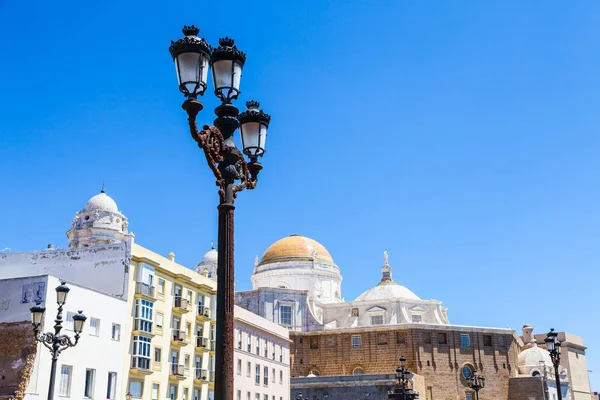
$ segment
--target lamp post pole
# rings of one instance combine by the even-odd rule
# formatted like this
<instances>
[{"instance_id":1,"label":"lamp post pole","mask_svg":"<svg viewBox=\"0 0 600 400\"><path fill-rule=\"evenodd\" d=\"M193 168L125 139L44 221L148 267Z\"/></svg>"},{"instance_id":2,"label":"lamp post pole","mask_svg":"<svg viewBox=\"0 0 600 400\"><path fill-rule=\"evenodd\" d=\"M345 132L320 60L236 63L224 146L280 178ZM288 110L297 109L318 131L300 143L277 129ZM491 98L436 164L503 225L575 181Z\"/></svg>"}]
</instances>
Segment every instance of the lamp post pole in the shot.
<instances>
[{"instance_id":1,"label":"lamp post pole","mask_svg":"<svg viewBox=\"0 0 600 400\"><path fill-rule=\"evenodd\" d=\"M56 288L58 309L53 332L40 333L40 327L42 323L45 312L45 307L41 306L39 301L30 309L35 340L41 343L49 349L52 357L51 365L49 386L47 399L52 400L54 396L57 360L62 351L66 350L67 348L76 346L80 337L86 317L79 311L73 318L75 336L73 341L69 336L61 334L63 319L62 315L63 307L66 302L67 295L70 290L66 285L66 282L62 281L60 285Z\"/></svg>"},{"instance_id":2,"label":"lamp post pole","mask_svg":"<svg viewBox=\"0 0 600 400\"><path fill-rule=\"evenodd\" d=\"M551 358L553 365L554 369L558 400L562 400L562 395L560 377L559 371L561 348L561 343L558 339L558 333L552 328L545 339L545 342Z\"/></svg>"},{"instance_id":3,"label":"lamp post pole","mask_svg":"<svg viewBox=\"0 0 600 400\"><path fill-rule=\"evenodd\" d=\"M478 373L477 371L473 371L472 375L469 379L468 382L468 386L475 391L476 396L476 400L479 400L478 394L481 389L484 388L485 384L485 377L479 374Z\"/></svg>"},{"instance_id":4,"label":"lamp post pole","mask_svg":"<svg viewBox=\"0 0 600 400\"><path fill-rule=\"evenodd\" d=\"M253 101L246 102L248 109L241 113L232 103L240 94L239 87L242 69L247 56L235 47L233 39L225 38L219 40L219 47L213 48L203 39L198 37L199 29L192 25L183 27L184 37L172 43L169 49L175 63L180 91L187 97L182 106L187 113L191 136L203 151L208 164L216 179L216 184L219 188L218 223L217 306L216 315L215 400L233 400L234 320L234 203L237 192L247 189L255 189L258 180L257 176L262 166L257 160L264 155L267 130L271 117L258 109L260 103ZM214 93L222 103L214 109L216 117L213 126L204 125L202 130L198 129L196 119L203 106L197 97L205 94L209 65L213 72ZM242 141L243 153L236 147L233 137L239 127ZM243 154L249 156L247 162Z\"/></svg>"}]
</instances>

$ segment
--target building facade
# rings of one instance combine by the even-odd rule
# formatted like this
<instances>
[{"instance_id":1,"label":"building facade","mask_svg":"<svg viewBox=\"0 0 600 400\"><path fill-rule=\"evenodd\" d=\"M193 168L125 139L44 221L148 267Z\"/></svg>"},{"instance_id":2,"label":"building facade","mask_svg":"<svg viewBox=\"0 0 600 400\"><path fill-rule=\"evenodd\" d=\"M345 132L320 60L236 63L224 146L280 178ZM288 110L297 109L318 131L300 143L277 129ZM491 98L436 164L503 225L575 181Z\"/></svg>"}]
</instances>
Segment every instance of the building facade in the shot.
<instances>
[{"instance_id":1,"label":"building facade","mask_svg":"<svg viewBox=\"0 0 600 400\"><path fill-rule=\"evenodd\" d=\"M67 281L70 290L63 312L63 329L61 333L74 337L73 326L73 315L82 309L87 318L81 337L76 347L67 349L61 353L58 362L54 398L104 398L112 400L119 399L123 384L127 379L127 375L123 373L122 360L127 341L123 331L127 321L127 303L123 300ZM45 275L0 280L0 290L3 306L0 312L0 331L6 325L21 323L28 328L24 333L32 339L31 317L30 308L38 302L46 308L41 332L52 332L58 308L55 289L60 283L59 278ZM17 379L27 375L28 380L21 395L26 399L46 399L48 392L51 355L48 349L40 343L33 343L32 356L10 364L10 368L19 368ZM29 342L21 336L21 344ZM15 342L15 347L19 349L19 344Z\"/></svg>"},{"instance_id":2,"label":"building facade","mask_svg":"<svg viewBox=\"0 0 600 400\"><path fill-rule=\"evenodd\" d=\"M234 346L235 370L234 395L235 400L290 400L290 342L287 329L264 319L255 314L236 306L234 310L235 318Z\"/></svg>"}]
</instances>

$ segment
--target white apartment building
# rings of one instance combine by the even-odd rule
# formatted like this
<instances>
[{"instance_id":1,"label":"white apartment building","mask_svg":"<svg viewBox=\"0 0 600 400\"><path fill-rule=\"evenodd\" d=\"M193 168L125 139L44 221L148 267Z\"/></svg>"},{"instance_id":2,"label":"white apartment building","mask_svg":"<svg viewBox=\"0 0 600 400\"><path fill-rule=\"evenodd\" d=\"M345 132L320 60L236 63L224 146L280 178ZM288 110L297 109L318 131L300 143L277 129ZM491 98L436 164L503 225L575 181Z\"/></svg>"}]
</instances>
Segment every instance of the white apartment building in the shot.
<instances>
[{"instance_id":1,"label":"white apartment building","mask_svg":"<svg viewBox=\"0 0 600 400\"><path fill-rule=\"evenodd\" d=\"M234 344L235 348L234 355L234 400L290 400L290 343L288 329L270 321L240 307L235 306L234 312L235 318Z\"/></svg>"},{"instance_id":2,"label":"white apartment building","mask_svg":"<svg viewBox=\"0 0 600 400\"><path fill-rule=\"evenodd\" d=\"M81 309L87 318L82 334L76 346L65 350L59 355L56 376L54 397L66 399L119 399L122 383L127 379L122 368L122 359L127 341L123 336L123 328L126 322L127 305L125 301L67 281L70 289L63 310L63 328L61 333L74 338L73 325L73 316ZM0 323L31 321L30 309L39 300L46 309L41 332L54 332L54 322L58 310L55 288L60 285L60 280L52 276L44 275L0 280L0 295L3 305L0 315ZM51 362L51 352L41 343L37 343L36 356L31 370L31 374L24 398L28 400L46 399L48 392Z\"/></svg>"}]
</instances>

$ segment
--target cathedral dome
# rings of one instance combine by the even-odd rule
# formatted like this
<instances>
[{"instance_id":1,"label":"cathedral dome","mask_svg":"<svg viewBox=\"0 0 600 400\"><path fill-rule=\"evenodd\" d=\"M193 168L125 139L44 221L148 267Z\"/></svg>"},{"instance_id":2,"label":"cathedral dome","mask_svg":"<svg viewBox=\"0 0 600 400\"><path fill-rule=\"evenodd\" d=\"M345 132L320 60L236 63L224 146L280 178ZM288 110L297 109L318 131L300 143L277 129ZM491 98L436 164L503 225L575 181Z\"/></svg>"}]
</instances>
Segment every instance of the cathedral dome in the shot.
<instances>
[{"instance_id":1,"label":"cathedral dome","mask_svg":"<svg viewBox=\"0 0 600 400\"><path fill-rule=\"evenodd\" d=\"M263 255L258 265L262 265L280 262L299 261L312 262L313 260L319 263L330 265L334 265L335 263L326 248L316 241L298 234L294 234L277 241L268 248Z\"/></svg>"},{"instance_id":2,"label":"cathedral dome","mask_svg":"<svg viewBox=\"0 0 600 400\"><path fill-rule=\"evenodd\" d=\"M118 208L116 202L102 190L99 194L96 195L89 199L86 205L84 210L89 210L87 211L96 210L100 210L109 212L118 213Z\"/></svg>"},{"instance_id":3,"label":"cathedral dome","mask_svg":"<svg viewBox=\"0 0 600 400\"><path fill-rule=\"evenodd\" d=\"M531 375L534 371L538 371L542 363L548 366L552 366L552 361L550 355L548 351L542 348L538 347L535 339L531 340L532 345L530 348L526 349L519 353L518 358L518 366L520 374L524 374Z\"/></svg>"},{"instance_id":4,"label":"cathedral dome","mask_svg":"<svg viewBox=\"0 0 600 400\"><path fill-rule=\"evenodd\" d=\"M414 300L420 300L420 298L407 288L403 286L399 285L395 283L389 283L387 284L381 284L374 287L366 291L357 297L355 301L382 300L387 300L391 299L402 298Z\"/></svg>"},{"instance_id":5,"label":"cathedral dome","mask_svg":"<svg viewBox=\"0 0 600 400\"><path fill-rule=\"evenodd\" d=\"M205 253L201 260L200 265L210 265L217 264L218 260L218 255L216 250L213 246L207 253Z\"/></svg>"}]
</instances>

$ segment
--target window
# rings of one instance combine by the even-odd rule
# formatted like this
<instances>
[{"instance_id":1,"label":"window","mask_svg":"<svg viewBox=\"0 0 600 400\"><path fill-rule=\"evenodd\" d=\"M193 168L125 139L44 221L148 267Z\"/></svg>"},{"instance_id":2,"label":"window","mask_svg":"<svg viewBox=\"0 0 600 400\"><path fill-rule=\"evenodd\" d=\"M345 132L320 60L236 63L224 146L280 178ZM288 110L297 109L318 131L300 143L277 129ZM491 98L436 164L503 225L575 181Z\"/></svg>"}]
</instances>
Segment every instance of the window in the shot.
<instances>
[{"instance_id":1,"label":"window","mask_svg":"<svg viewBox=\"0 0 600 400\"><path fill-rule=\"evenodd\" d=\"M237 361L237 374L240 375L241 375L242 371L242 360L238 358Z\"/></svg>"},{"instance_id":2,"label":"window","mask_svg":"<svg viewBox=\"0 0 600 400\"><path fill-rule=\"evenodd\" d=\"M329 335L327 339L327 346L330 347L335 347L336 345L336 336L332 335Z\"/></svg>"},{"instance_id":3,"label":"window","mask_svg":"<svg viewBox=\"0 0 600 400\"><path fill-rule=\"evenodd\" d=\"M246 400L251 400L251 393L249 392L247 392Z\"/></svg>"},{"instance_id":4,"label":"window","mask_svg":"<svg viewBox=\"0 0 600 400\"><path fill-rule=\"evenodd\" d=\"M158 293L164 295L165 291L165 280L160 278L158 280Z\"/></svg>"},{"instance_id":5,"label":"window","mask_svg":"<svg viewBox=\"0 0 600 400\"><path fill-rule=\"evenodd\" d=\"M121 326L118 324L113 323L112 326L111 336L112 340L120 341L120 330Z\"/></svg>"},{"instance_id":6,"label":"window","mask_svg":"<svg viewBox=\"0 0 600 400\"><path fill-rule=\"evenodd\" d=\"M158 329L162 329L163 327L163 322L164 316L163 318L163 313L157 312L156 315L156 326Z\"/></svg>"},{"instance_id":7,"label":"window","mask_svg":"<svg viewBox=\"0 0 600 400\"><path fill-rule=\"evenodd\" d=\"M129 388L128 392L131 393L133 398L142 398L143 392L142 393L143 386L143 382L141 381L135 380L131 380L129 383Z\"/></svg>"},{"instance_id":8,"label":"window","mask_svg":"<svg viewBox=\"0 0 600 400\"><path fill-rule=\"evenodd\" d=\"M312 369L310 370L308 375L320 376L320 373L318 369Z\"/></svg>"},{"instance_id":9,"label":"window","mask_svg":"<svg viewBox=\"0 0 600 400\"><path fill-rule=\"evenodd\" d=\"M251 352L251 343L252 337L250 333L247 333L247 352Z\"/></svg>"},{"instance_id":10,"label":"window","mask_svg":"<svg viewBox=\"0 0 600 400\"><path fill-rule=\"evenodd\" d=\"M201 389L199 389L195 388L194 391L194 395L193 393L194 397L193 400L200 400L201 396Z\"/></svg>"},{"instance_id":11,"label":"window","mask_svg":"<svg viewBox=\"0 0 600 400\"><path fill-rule=\"evenodd\" d=\"M237 394L236 399L238 400L242 400L241 390L237 390Z\"/></svg>"},{"instance_id":12,"label":"window","mask_svg":"<svg viewBox=\"0 0 600 400\"><path fill-rule=\"evenodd\" d=\"M150 357L151 339L146 337L140 336L133 336L133 355L132 368L145 369L147 370L150 369Z\"/></svg>"},{"instance_id":13,"label":"window","mask_svg":"<svg viewBox=\"0 0 600 400\"><path fill-rule=\"evenodd\" d=\"M370 319L371 319L371 325L383 325L384 323L384 319L383 315L372 315Z\"/></svg>"},{"instance_id":14,"label":"window","mask_svg":"<svg viewBox=\"0 0 600 400\"><path fill-rule=\"evenodd\" d=\"M159 396L159 384L155 383L154 382L152 386L152 390L151 399L154 400L158 400Z\"/></svg>"},{"instance_id":15,"label":"window","mask_svg":"<svg viewBox=\"0 0 600 400\"><path fill-rule=\"evenodd\" d=\"M286 326L291 326L292 324L292 306L290 305L281 305L280 308L280 324Z\"/></svg>"},{"instance_id":16,"label":"window","mask_svg":"<svg viewBox=\"0 0 600 400\"><path fill-rule=\"evenodd\" d=\"M153 303L145 299L136 299L135 321L134 326L134 330L140 330L145 332L152 333L153 317Z\"/></svg>"},{"instance_id":17,"label":"window","mask_svg":"<svg viewBox=\"0 0 600 400\"><path fill-rule=\"evenodd\" d=\"M255 366L255 384L258 385L260 384L260 366L261 365L257 364Z\"/></svg>"},{"instance_id":18,"label":"window","mask_svg":"<svg viewBox=\"0 0 600 400\"><path fill-rule=\"evenodd\" d=\"M251 362L247 362L246 376L249 377L251 376Z\"/></svg>"},{"instance_id":19,"label":"window","mask_svg":"<svg viewBox=\"0 0 600 400\"><path fill-rule=\"evenodd\" d=\"M69 397L70 395L71 382L72 372L72 366L66 365L62 365L61 370L59 386L59 395Z\"/></svg>"},{"instance_id":20,"label":"window","mask_svg":"<svg viewBox=\"0 0 600 400\"><path fill-rule=\"evenodd\" d=\"M492 336L490 335L483 335L483 345L486 347L491 347L492 345Z\"/></svg>"},{"instance_id":21,"label":"window","mask_svg":"<svg viewBox=\"0 0 600 400\"><path fill-rule=\"evenodd\" d=\"M406 336L405 332L396 332L396 344L405 344L406 342Z\"/></svg>"},{"instance_id":22,"label":"window","mask_svg":"<svg viewBox=\"0 0 600 400\"><path fill-rule=\"evenodd\" d=\"M387 343L387 333L378 333L377 336L377 344L380 345L386 345Z\"/></svg>"},{"instance_id":23,"label":"window","mask_svg":"<svg viewBox=\"0 0 600 400\"><path fill-rule=\"evenodd\" d=\"M239 329L237 335L237 337L238 342L237 343L237 348L240 349L242 348L242 333Z\"/></svg>"},{"instance_id":24,"label":"window","mask_svg":"<svg viewBox=\"0 0 600 400\"><path fill-rule=\"evenodd\" d=\"M422 322L422 316L417 314L413 314L411 317L413 323L418 323Z\"/></svg>"},{"instance_id":25,"label":"window","mask_svg":"<svg viewBox=\"0 0 600 400\"><path fill-rule=\"evenodd\" d=\"M280 370L279 379L280 384L283 384L283 372L284 371Z\"/></svg>"},{"instance_id":26,"label":"window","mask_svg":"<svg viewBox=\"0 0 600 400\"><path fill-rule=\"evenodd\" d=\"M504 338L503 336L498 336L498 346L501 347L505 347L505 343Z\"/></svg>"},{"instance_id":27,"label":"window","mask_svg":"<svg viewBox=\"0 0 600 400\"><path fill-rule=\"evenodd\" d=\"M359 335L352 335L351 338L352 347L354 348L358 348L362 346L361 336Z\"/></svg>"},{"instance_id":28,"label":"window","mask_svg":"<svg viewBox=\"0 0 600 400\"><path fill-rule=\"evenodd\" d=\"M107 390L106 399L114 400L116 396L117 377L117 373L115 372L108 372L107 386Z\"/></svg>"},{"instance_id":29,"label":"window","mask_svg":"<svg viewBox=\"0 0 600 400\"><path fill-rule=\"evenodd\" d=\"M351 313L352 317L358 317L359 315L359 309L357 308L353 308Z\"/></svg>"},{"instance_id":30,"label":"window","mask_svg":"<svg viewBox=\"0 0 600 400\"><path fill-rule=\"evenodd\" d=\"M93 336L99 336L99 334L100 320L96 318L90 318L90 332L89 334Z\"/></svg>"},{"instance_id":31,"label":"window","mask_svg":"<svg viewBox=\"0 0 600 400\"><path fill-rule=\"evenodd\" d=\"M319 347L318 341L318 337L311 337L310 340L310 349L318 349Z\"/></svg>"},{"instance_id":32,"label":"window","mask_svg":"<svg viewBox=\"0 0 600 400\"><path fill-rule=\"evenodd\" d=\"M256 346L256 350L255 348L256 355L259 355L260 353L260 343L261 339L257 337L256 338L255 344Z\"/></svg>"},{"instance_id":33,"label":"window","mask_svg":"<svg viewBox=\"0 0 600 400\"><path fill-rule=\"evenodd\" d=\"M266 395L265 393L263 400L269 400L268 397L267 393Z\"/></svg>"},{"instance_id":34,"label":"window","mask_svg":"<svg viewBox=\"0 0 600 400\"><path fill-rule=\"evenodd\" d=\"M460 339L461 347L470 347L470 335L468 334L460 334Z\"/></svg>"},{"instance_id":35,"label":"window","mask_svg":"<svg viewBox=\"0 0 600 400\"><path fill-rule=\"evenodd\" d=\"M260 394L259 393L255 393L255 400L260 400Z\"/></svg>"},{"instance_id":36,"label":"window","mask_svg":"<svg viewBox=\"0 0 600 400\"><path fill-rule=\"evenodd\" d=\"M352 372L352 375L360 375L364 374L364 369L361 367L355 367Z\"/></svg>"},{"instance_id":37,"label":"window","mask_svg":"<svg viewBox=\"0 0 600 400\"><path fill-rule=\"evenodd\" d=\"M178 386L170 384L172 385L169 385L169 396L170 400L176 400L177 398L177 387Z\"/></svg>"},{"instance_id":38,"label":"window","mask_svg":"<svg viewBox=\"0 0 600 400\"><path fill-rule=\"evenodd\" d=\"M162 349L159 347L155 347L154 352L154 362L159 363L161 362Z\"/></svg>"},{"instance_id":39,"label":"window","mask_svg":"<svg viewBox=\"0 0 600 400\"><path fill-rule=\"evenodd\" d=\"M473 400L473 395L469 393L467 393L465 399L468 400Z\"/></svg>"},{"instance_id":40,"label":"window","mask_svg":"<svg viewBox=\"0 0 600 400\"><path fill-rule=\"evenodd\" d=\"M443 332L439 332L441 333L438 333L438 344L447 344L447 334Z\"/></svg>"},{"instance_id":41,"label":"window","mask_svg":"<svg viewBox=\"0 0 600 400\"><path fill-rule=\"evenodd\" d=\"M276 381L276 371L274 367L272 370L272 382L275 383Z\"/></svg>"},{"instance_id":42,"label":"window","mask_svg":"<svg viewBox=\"0 0 600 400\"><path fill-rule=\"evenodd\" d=\"M94 382L95 370L93 369L86 369L85 380L84 393L84 397L89 398L93 398L94 390Z\"/></svg>"},{"instance_id":43,"label":"window","mask_svg":"<svg viewBox=\"0 0 600 400\"><path fill-rule=\"evenodd\" d=\"M431 332L424 332L424 343L427 344L431 344L432 340L431 339Z\"/></svg>"},{"instance_id":44,"label":"window","mask_svg":"<svg viewBox=\"0 0 600 400\"><path fill-rule=\"evenodd\" d=\"M188 400L188 388L184 388L183 391L183 400Z\"/></svg>"},{"instance_id":45,"label":"window","mask_svg":"<svg viewBox=\"0 0 600 400\"><path fill-rule=\"evenodd\" d=\"M72 331L74 328L74 321L73 317L75 314L76 313L68 312L67 311L64 328Z\"/></svg>"},{"instance_id":46,"label":"window","mask_svg":"<svg viewBox=\"0 0 600 400\"><path fill-rule=\"evenodd\" d=\"M264 369L263 380L263 384L266 386L268 386L268 380L269 370L268 366L265 366Z\"/></svg>"},{"instance_id":47,"label":"window","mask_svg":"<svg viewBox=\"0 0 600 400\"><path fill-rule=\"evenodd\" d=\"M473 372L473 368L469 365L467 364L462 367L462 374L465 379L470 379L472 376Z\"/></svg>"},{"instance_id":48,"label":"window","mask_svg":"<svg viewBox=\"0 0 600 400\"><path fill-rule=\"evenodd\" d=\"M267 340L265 338L264 347L264 357L267 358L268 356L268 350L269 344Z\"/></svg>"}]
</instances>

